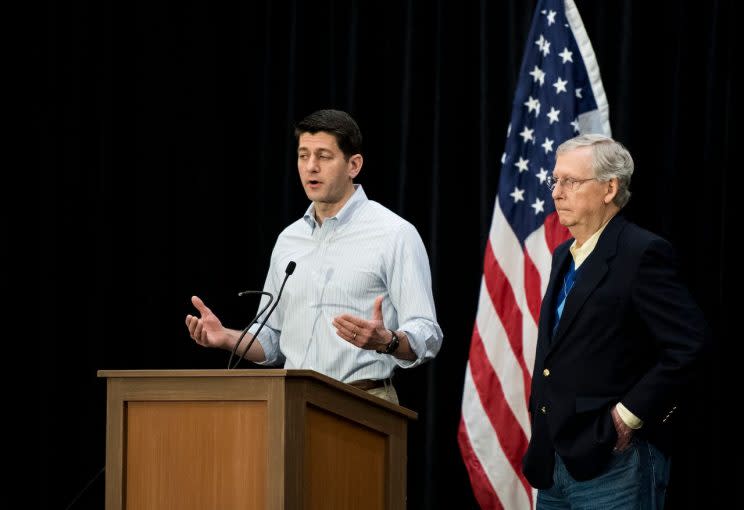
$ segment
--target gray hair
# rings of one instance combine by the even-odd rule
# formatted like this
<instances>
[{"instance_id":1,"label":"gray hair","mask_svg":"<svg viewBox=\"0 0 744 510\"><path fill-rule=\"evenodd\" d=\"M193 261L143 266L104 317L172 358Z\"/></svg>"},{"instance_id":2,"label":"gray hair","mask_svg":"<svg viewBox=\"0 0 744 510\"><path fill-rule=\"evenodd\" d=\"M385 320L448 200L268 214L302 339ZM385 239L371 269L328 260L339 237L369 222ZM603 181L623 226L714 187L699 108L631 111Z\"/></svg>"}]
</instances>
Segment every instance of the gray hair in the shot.
<instances>
[{"instance_id":1,"label":"gray hair","mask_svg":"<svg viewBox=\"0 0 744 510\"><path fill-rule=\"evenodd\" d=\"M599 134L583 134L563 142L556 150L556 155L584 147L592 147L592 162L591 167L597 180L601 182L606 182L613 178L618 179L618 190L613 202L620 208L624 207L630 199L631 193L629 189L631 179L634 169L634 162L628 150L619 142L607 136Z\"/></svg>"}]
</instances>

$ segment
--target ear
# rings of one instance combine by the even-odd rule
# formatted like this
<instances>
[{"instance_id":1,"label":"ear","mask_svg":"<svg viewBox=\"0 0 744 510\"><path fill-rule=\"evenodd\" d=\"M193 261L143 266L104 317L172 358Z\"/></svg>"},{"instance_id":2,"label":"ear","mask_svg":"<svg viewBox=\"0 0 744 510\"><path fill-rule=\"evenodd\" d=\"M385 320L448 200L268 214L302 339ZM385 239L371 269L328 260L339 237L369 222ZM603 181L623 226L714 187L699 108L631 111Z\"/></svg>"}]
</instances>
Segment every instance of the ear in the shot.
<instances>
[{"instance_id":1,"label":"ear","mask_svg":"<svg viewBox=\"0 0 744 510\"><path fill-rule=\"evenodd\" d=\"M363 165L363 158L361 154L355 154L350 157L348 161L347 175L352 179L356 178L356 177L360 172Z\"/></svg>"},{"instance_id":2,"label":"ear","mask_svg":"<svg viewBox=\"0 0 744 510\"><path fill-rule=\"evenodd\" d=\"M603 198L603 202L609 205L614 199L618 192L619 183L617 178L613 178L606 182L607 189Z\"/></svg>"}]
</instances>

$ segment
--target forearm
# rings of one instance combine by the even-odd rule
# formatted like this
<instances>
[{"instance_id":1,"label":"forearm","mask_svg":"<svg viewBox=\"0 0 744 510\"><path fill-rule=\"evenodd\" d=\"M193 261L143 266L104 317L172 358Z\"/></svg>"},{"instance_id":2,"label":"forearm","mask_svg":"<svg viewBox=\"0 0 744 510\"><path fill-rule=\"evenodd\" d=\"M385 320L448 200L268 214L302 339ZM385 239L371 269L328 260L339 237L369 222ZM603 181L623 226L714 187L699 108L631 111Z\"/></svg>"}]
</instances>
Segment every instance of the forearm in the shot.
<instances>
[{"instance_id":1,"label":"forearm","mask_svg":"<svg viewBox=\"0 0 744 510\"><path fill-rule=\"evenodd\" d=\"M248 332L240 339L242 332L241 330L227 329L225 342L222 346L223 349L233 351L239 340L240 343L235 354L253 362L262 362L266 360L265 352L259 340L253 341L254 336ZM246 350L250 343L250 345L247 353Z\"/></svg>"}]
</instances>

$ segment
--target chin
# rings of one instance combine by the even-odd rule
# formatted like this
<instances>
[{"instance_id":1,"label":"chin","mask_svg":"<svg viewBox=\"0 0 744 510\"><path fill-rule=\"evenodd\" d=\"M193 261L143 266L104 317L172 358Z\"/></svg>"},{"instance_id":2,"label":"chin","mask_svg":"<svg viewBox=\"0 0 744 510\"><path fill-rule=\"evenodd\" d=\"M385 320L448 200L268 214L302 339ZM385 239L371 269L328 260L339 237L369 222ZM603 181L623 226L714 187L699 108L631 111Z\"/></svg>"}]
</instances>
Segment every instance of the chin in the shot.
<instances>
[{"instance_id":1,"label":"chin","mask_svg":"<svg viewBox=\"0 0 744 510\"><path fill-rule=\"evenodd\" d=\"M559 216L559 223L563 226L569 229L577 224L576 223L576 222L571 220L568 218L563 218Z\"/></svg>"},{"instance_id":2,"label":"chin","mask_svg":"<svg viewBox=\"0 0 744 510\"><path fill-rule=\"evenodd\" d=\"M321 194L319 190L314 190L307 188L305 188L305 193L309 200L314 201L318 200L319 199Z\"/></svg>"}]
</instances>

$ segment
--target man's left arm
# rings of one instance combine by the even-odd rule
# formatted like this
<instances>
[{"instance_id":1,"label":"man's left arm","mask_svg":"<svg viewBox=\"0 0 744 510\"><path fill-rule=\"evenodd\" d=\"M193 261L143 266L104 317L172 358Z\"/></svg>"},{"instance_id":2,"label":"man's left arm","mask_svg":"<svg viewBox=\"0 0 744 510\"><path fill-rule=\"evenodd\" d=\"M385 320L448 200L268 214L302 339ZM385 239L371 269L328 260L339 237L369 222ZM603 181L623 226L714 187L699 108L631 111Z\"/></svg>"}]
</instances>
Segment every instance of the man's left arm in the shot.
<instances>
[{"instance_id":1,"label":"man's left arm","mask_svg":"<svg viewBox=\"0 0 744 510\"><path fill-rule=\"evenodd\" d=\"M405 369L416 366L435 357L441 347L443 336L441 328L437 322L429 261L425 247L416 229L410 223L406 223L397 233L393 249L388 260L388 289L391 302L397 314L398 325L395 331L401 342L407 344L404 350L395 356L397 364Z\"/></svg>"},{"instance_id":2,"label":"man's left arm","mask_svg":"<svg viewBox=\"0 0 744 510\"><path fill-rule=\"evenodd\" d=\"M615 412L628 428L638 428L649 422L660 422L673 411L681 394L693 378L696 366L706 346L708 335L707 325L699 308L677 274L674 251L669 243L659 238L649 243L642 257L632 295L632 305L646 328L650 339L656 344L657 360L644 375L623 398Z\"/></svg>"},{"instance_id":3,"label":"man's left arm","mask_svg":"<svg viewBox=\"0 0 744 510\"><path fill-rule=\"evenodd\" d=\"M406 224L391 241L390 248L384 255L389 300L398 322L385 324L382 311L384 296L378 296L375 301L371 320L345 314L335 318L333 322L340 337L361 348L392 356L403 369L413 367L435 357L441 346L443 335L437 322L431 285L431 277L427 253L418 233L412 225Z\"/></svg>"},{"instance_id":4,"label":"man's left arm","mask_svg":"<svg viewBox=\"0 0 744 510\"><path fill-rule=\"evenodd\" d=\"M360 348L368 350L374 350L381 354L387 354L402 360L416 361L417 356L411 345L407 335L402 331L396 331L386 328L383 317L382 306L384 296L379 296L375 299L371 321L347 314L334 318L333 324L337 329L337 335Z\"/></svg>"}]
</instances>

